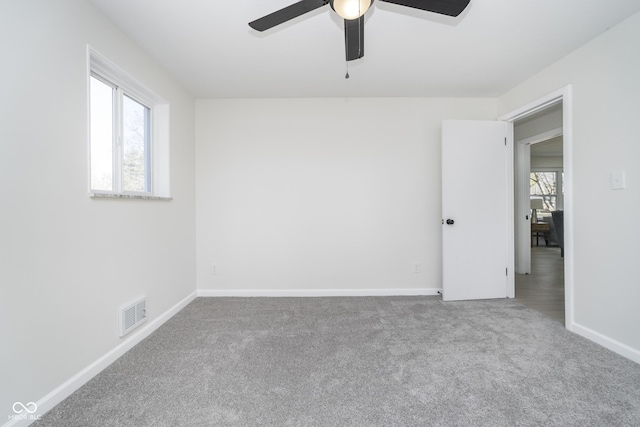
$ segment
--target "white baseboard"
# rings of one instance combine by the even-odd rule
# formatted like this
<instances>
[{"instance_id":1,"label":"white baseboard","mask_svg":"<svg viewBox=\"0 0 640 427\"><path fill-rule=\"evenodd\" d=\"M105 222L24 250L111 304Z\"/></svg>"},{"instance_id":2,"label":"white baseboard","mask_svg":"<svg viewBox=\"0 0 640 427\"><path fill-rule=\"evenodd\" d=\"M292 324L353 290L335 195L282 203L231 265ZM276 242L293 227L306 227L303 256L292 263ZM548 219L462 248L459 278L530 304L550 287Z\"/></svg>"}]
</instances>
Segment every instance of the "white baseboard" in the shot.
<instances>
[{"instance_id":1,"label":"white baseboard","mask_svg":"<svg viewBox=\"0 0 640 427\"><path fill-rule=\"evenodd\" d=\"M640 364L640 350L635 349L613 339L574 322L572 325L571 331L596 343L620 355Z\"/></svg>"},{"instance_id":2,"label":"white baseboard","mask_svg":"<svg viewBox=\"0 0 640 427\"><path fill-rule=\"evenodd\" d=\"M124 342L114 348L42 398L36 402L37 408L37 412L26 417L28 419L13 418L3 425L3 427L20 427L27 426L34 422L36 417L43 415L65 399L82 386L153 332L183 308L196 298L196 292L193 292L168 310L153 320L148 322L140 327L136 332L132 332L130 337Z\"/></svg>"},{"instance_id":3,"label":"white baseboard","mask_svg":"<svg viewBox=\"0 0 640 427\"><path fill-rule=\"evenodd\" d=\"M129 350L143 340L197 297L318 297L341 296L418 296L439 295L441 288L408 288L406 289L333 289L299 290L212 290L202 289L192 293L155 319L140 327L130 338L107 353L42 398L37 403L37 412L32 416L36 417L43 415L73 393ZM573 322L571 330L576 333L635 362L640 364L640 350L635 349L579 324ZM34 419L24 419L14 418L5 423L2 427L20 427L27 426L33 423Z\"/></svg>"},{"instance_id":4,"label":"white baseboard","mask_svg":"<svg viewBox=\"0 0 640 427\"><path fill-rule=\"evenodd\" d=\"M439 295L441 289L437 288L408 288L404 289L331 289L297 290L293 289L285 290L264 290L258 289L240 290L236 289L228 290L221 290L203 289L197 290L197 297L321 297L344 296L416 296Z\"/></svg>"}]
</instances>

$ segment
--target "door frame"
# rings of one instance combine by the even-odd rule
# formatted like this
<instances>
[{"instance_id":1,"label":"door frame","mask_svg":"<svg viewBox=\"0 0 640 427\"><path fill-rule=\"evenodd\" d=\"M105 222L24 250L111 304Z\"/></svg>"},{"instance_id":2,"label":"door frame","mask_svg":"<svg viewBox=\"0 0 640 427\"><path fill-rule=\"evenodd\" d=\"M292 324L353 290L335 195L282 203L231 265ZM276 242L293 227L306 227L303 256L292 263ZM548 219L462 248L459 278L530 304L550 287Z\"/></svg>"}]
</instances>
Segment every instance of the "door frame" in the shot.
<instances>
[{"instance_id":1,"label":"door frame","mask_svg":"<svg viewBox=\"0 0 640 427\"><path fill-rule=\"evenodd\" d=\"M573 135L572 116L573 112L572 97L572 86L568 85L512 111L498 118L498 120L513 124L517 120L533 114L559 102L562 102L563 120L562 118L563 142L564 186L564 254L565 298L565 326L569 331L573 330L574 323L574 216L573 203L574 199L573 182ZM513 298L515 294L515 280L508 285L512 288L508 290L507 295ZM511 206L515 206L515 194L510 194ZM513 146L513 132L509 132L511 140L509 145ZM514 240L509 248L514 251ZM514 160L512 156L511 161L513 171Z\"/></svg>"}]
</instances>

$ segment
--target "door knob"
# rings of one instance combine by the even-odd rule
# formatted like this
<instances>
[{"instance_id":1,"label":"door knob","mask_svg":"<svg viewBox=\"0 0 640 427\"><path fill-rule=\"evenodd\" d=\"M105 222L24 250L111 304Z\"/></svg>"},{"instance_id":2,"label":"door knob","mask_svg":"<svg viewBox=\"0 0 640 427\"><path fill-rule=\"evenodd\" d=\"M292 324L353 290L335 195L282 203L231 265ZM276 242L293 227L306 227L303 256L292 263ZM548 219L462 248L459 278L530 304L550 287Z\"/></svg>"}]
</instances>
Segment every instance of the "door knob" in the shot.
<instances>
[{"instance_id":1,"label":"door knob","mask_svg":"<svg viewBox=\"0 0 640 427\"><path fill-rule=\"evenodd\" d=\"M454 223L454 220L450 219L447 219L446 222L446 224L451 225L455 224Z\"/></svg>"}]
</instances>

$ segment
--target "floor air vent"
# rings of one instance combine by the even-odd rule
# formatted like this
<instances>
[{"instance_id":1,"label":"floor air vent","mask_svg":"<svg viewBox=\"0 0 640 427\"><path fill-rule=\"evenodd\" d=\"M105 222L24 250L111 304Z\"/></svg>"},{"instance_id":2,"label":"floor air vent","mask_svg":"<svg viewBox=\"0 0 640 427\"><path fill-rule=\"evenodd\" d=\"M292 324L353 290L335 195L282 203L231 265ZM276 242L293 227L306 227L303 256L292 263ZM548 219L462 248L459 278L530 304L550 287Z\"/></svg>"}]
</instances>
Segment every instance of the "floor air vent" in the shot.
<instances>
[{"instance_id":1,"label":"floor air vent","mask_svg":"<svg viewBox=\"0 0 640 427\"><path fill-rule=\"evenodd\" d=\"M146 320L146 301L144 298L124 308L120 312L120 338L129 332L134 329Z\"/></svg>"}]
</instances>

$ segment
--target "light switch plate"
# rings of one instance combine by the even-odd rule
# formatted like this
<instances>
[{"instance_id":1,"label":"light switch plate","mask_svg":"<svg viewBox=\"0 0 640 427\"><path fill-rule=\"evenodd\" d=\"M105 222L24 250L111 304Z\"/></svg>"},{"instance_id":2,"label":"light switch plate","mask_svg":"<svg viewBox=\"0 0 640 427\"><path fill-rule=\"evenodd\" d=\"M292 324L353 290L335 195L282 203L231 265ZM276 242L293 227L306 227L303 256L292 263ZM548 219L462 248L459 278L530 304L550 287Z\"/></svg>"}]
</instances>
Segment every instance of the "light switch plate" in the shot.
<instances>
[{"instance_id":1,"label":"light switch plate","mask_svg":"<svg viewBox=\"0 0 640 427\"><path fill-rule=\"evenodd\" d=\"M620 189L624 189L625 187L625 172L623 171L614 171L611 175L611 188L614 190Z\"/></svg>"}]
</instances>

